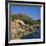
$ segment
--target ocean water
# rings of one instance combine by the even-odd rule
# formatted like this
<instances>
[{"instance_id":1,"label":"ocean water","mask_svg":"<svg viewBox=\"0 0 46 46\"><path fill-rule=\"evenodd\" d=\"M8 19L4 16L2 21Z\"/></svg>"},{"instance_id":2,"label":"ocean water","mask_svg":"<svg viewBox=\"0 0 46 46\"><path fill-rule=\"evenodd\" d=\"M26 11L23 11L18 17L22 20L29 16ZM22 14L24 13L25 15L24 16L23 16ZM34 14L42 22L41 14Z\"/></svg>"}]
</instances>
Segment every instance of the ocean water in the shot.
<instances>
[{"instance_id":1,"label":"ocean water","mask_svg":"<svg viewBox=\"0 0 46 46\"><path fill-rule=\"evenodd\" d=\"M32 33L31 35L27 35L21 38L24 39L36 39L41 37L40 34L40 28L37 28L36 32Z\"/></svg>"}]
</instances>

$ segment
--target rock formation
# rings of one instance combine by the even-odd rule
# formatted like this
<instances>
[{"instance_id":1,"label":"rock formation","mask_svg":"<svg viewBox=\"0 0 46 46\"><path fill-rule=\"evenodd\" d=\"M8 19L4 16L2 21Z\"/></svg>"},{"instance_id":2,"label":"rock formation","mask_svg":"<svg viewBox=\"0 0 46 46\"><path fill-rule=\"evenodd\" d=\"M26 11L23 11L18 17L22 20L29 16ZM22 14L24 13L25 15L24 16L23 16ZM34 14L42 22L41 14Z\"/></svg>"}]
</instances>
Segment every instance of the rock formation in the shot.
<instances>
[{"instance_id":1,"label":"rock formation","mask_svg":"<svg viewBox=\"0 0 46 46\"><path fill-rule=\"evenodd\" d=\"M12 39L19 39L24 36L28 34L31 34L33 27L30 26L30 27L27 25L21 20L13 20L15 21L11 21L11 31Z\"/></svg>"}]
</instances>

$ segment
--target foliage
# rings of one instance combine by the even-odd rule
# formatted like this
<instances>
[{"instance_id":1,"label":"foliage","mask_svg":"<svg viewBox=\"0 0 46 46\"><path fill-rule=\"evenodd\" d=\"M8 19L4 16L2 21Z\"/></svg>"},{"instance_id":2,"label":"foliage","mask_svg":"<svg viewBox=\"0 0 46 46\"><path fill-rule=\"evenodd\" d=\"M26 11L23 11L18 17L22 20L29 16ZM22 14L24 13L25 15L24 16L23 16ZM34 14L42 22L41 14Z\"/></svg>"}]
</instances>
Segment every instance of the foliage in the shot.
<instances>
[{"instance_id":1,"label":"foliage","mask_svg":"<svg viewBox=\"0 0 46 46\"><path fill-rule=\"evenodd\" d=\"M26 24L32 25L38 23L36 24L40 24L40 20L33 20L32 18L22 14L14 14L16 15L11 15L12 21L15 21L13 20L18 19L24 21L25 25Z\"/></svg>"}]
</instances>

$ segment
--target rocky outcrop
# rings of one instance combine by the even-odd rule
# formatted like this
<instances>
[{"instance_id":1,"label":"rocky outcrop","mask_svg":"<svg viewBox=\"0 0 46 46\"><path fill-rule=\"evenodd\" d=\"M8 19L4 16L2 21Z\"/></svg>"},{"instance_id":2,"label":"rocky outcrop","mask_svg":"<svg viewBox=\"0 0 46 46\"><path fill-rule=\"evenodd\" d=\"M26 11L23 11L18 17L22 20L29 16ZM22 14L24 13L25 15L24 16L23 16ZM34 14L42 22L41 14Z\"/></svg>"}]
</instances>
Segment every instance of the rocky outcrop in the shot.
<instances>
[{"instance_id":1,"label":"rocky outcrop","mask_svg":"<svg viewBox=\"0 0 46 46\"><path fill-rule=\"evenodd\" d=\"M26 35L31 34L33 31L33 27L31 26L26 25L22 20L13 20L15 21L11 21L11 31L12 39L22 39L20 38Z\"/></svg>"}]
</instances>

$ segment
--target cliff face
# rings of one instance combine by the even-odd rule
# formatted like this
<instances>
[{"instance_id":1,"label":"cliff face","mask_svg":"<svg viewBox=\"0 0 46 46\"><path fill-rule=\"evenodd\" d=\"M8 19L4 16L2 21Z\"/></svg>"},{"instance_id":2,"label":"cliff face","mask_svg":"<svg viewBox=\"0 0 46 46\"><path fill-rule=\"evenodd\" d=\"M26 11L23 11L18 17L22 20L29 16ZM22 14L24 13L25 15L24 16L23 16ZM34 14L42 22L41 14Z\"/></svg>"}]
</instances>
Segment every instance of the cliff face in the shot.
<instances>
[{"instance_id":1,"label":"cliff face","mask_svg":"<svg viewBox=\"0 0 46 46\"><path fill-rule=\"evenodd\" d=\"M24 36L29 34L31 35L34 31L35 32L37 27L39 27L40 23L40 21L36 21L29 17L25 15L19 14L15 15L11 15L11 33L12 39L21 39L21 37L25 37Z\"/></svg>"},{"instance_id":2,"label":"cliff face","mask_svg":"<svg viewBox=\"0 0 46 46\"><path fill-rule=\"evenodd\" d=\"M12 38L15 39L19 39L25 35L30 34L32 31L32 29L21 20L13 20L15 21L11 21L11 30Z\"/></svg>"}]
</instances>

